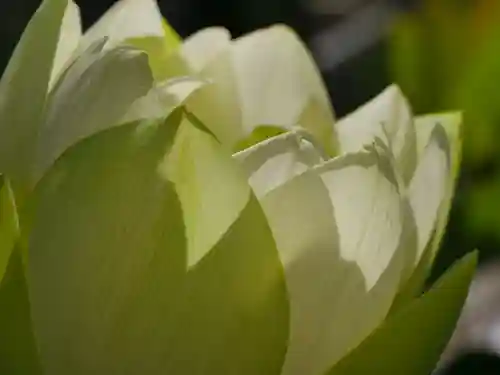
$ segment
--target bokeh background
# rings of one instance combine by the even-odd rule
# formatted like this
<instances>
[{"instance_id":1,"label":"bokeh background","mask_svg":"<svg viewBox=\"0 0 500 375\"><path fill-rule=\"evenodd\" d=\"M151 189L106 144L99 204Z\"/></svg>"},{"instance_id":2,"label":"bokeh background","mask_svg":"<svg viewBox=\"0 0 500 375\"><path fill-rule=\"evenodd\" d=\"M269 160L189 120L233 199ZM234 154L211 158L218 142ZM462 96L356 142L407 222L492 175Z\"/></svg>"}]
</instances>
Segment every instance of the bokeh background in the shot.
<instances>
[{"instance_id":1,"label":"bokeh background","mask_svg":"<svg viewBox=\"0 0 500 375\"><path fill-rule=\"evenodd\" d=\"M479 297L470 303L447 355L448 361L443 364L440 374L500 374L500 262L496 261L500 254L500 1L496 0L178 0L158 0L163 14L183 38L206 26L219 25L227 27L234 36L275 23L285 23L294 28L308 44L322 72L338 117L344 115L375 95L392 82L397 82L409 98L416 114L462 108L465 118L463 166L446 237L431 278L435 279L456 259L475 248L480 249L481 267L473 290ZM40 0L0 0L0 72L4 68L17 40ZM112 4L113 0L76 0L81 9L84 26L88 26Z\"/></svg>"}]
</instances>

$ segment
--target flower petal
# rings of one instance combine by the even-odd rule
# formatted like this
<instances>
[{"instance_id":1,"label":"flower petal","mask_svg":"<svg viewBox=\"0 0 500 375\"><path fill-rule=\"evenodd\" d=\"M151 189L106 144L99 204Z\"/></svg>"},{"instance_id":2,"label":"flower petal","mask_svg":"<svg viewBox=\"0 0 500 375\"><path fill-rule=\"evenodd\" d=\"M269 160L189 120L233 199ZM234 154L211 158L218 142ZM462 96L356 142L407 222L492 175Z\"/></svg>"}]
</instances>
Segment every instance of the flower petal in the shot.
<instances>
[{"instance_id":1,"label":"flower petal","mask_svg":"<svg viewBox=\"0 0 500 375\"><path fill-rule=\"evenodd\" d=\"M321 374L367 336L386 316L398 288L403 262L404 248L400 243L402 232L402 204L394 170L387 151L373 145L368 150L343 156L309 170L268 193L261 201L272 228L285 269L285 275L290 296L291 312L290 341L282 375Z\"/></svg>"},{"instance_id":2,"label":"flower petal","mask_svg":"<svg viewBox=\"0 0 500 375\"><path fill-rule=\"evenodd\" d=\"M428 173L440 167L436 163L443 163L444 153L448 153L446 165L441 165L442 171L435 171L440 177L419 183L423 185L427 183L426 187L421 186L422 192L414 191L415 196L411 199L414 205L423 204L417 210L421 216L418 221L428 220L433 221L431 238L425 238L430 223L421 224L417 234L420 238L418 251L413 259L409 260L406 282L403 286L395 303L396 308L405 304L421 292L438 250L447 222L459 169L461 149L460 128L462 120L461 113L444 113L435 115L428 115L416 118L417 146L420 162L431 156L424 156L431 151L431 147L437 155L435 162L423 168L429 168ZM447 142L442 140L445 146L441 151L430 144L438 142L437 138L443 138L443 128L446 132ZM441 199L436 214L436 203L432 206L430 201L436 201ZM431 196L431 200L427 201L427 193ZM415 179L415 191L418 183ZM418 179L425 180L424 175ZM444 193L439 191L443 188L444 183ZM420 204L419 199L425 200Z\"/></svg>"},{"instance_id":3,"label":"flower petal","mask_svg":"<svg viewBox=\"0 0 500 375\"><path fill-rule=\"evenodd\" d=\"M361 149L363 145L370 144L376 136L388 142L394 154L397 166L405 182L409 181L413 174L416 163L416 136L410 107L405 97L397 86L392 85L372 100L349 115L339 120L335 125L336 134L341 152L353 152Z\"/></svg>"},{"instance_id":4,"label":"flower petal","mask_svg":"<svg viewBox=\"0 0 500 375\"><path fill-rule=\"evenodd\" d=\"M38 128L42 118L57 51L62 39L61 34L64 18L71 3L66 0L45 0L36 11L25 30L5 70L0 83L0 172L5 173L12 182L14 190L26 188L29 178L29 171L32 161Z\"/></svg>"},{"instance_id":5,"label":"flower petal","mask_svg":"<svg viewBox=\"0 0 500 375\"><path fill-rule=\"evenodd\" d=\"M45 119L39 131L39 137L36 150L36 157L32 171L32 182L36 182L57 157L69 147L78 141L103 129L121 124L120 120L124 117L132 103L147 93L152 86L153 82L148 64L147 56L142 52L130 47L119 47L109 50L103 50L104 40L94 44L70 66L51 94L47 106Z\"/></svg>"},{"instance_id":6,"label":"flower petal","mask_svg":"<svg viewBox=\"0 0 500 375\"><path fill-rule=\"evenodd\" d=\"M58 77L62 74L63 70L67 66L79 44L82 34L82 30L79 7L71 0L68 3L62 23L59 40L53 65L49 87L49 92L55 83Z\"/></svg>"},{"instance_id":7,"label":"flower petal","mask_svg":"<svg viewBox=\"0 0 500 375\"><path fill-rule=\"evenodd\" d=\"M187 99L197 91L204 87L208 82L195 78L189 77L182 77L161 82L152 87L150 91L144 96L136 100L130 107L121 122L124 123L147 119L158 119L167 117L173 110L184 104Z\"/></svg>"},{"instance_id":8,"label":"flower petal","mask_svg":"<svg viewBox=\"0 0 500 375\"><path fill-rule=\"evenodd\" d=\"M60 158L37 186L32 204L36 207L29 246L28 283L31 300L31 308L40 355L46 372L51 374L96 375L123 374L232 375L279 374L287 343L288 307L283 272L273 237L260 206L236 168L230 166L230 157L224 160L215 140L196 124L181 124L193 127L178 138L182 111L178 110L166 120L133 123L101 132L77 144ZM199 191L213 182L213 178L222 178L214 188L223 186L224 192L237 201L225 200L226 213L234 210L237 214L227 231L195 264L188 267L190 244L185 237L185 225L200 224L198 235L215 226L204 216L210 214L213 221L219 220L218 211L203 212L211 197ZM202 160L204 169L188 167L193 174L186 180L171 170L173 163L180 163L180 169ZM184 210L186 193L190 196L193 210ZM174 147L181 147L183 151L171 157ZM188 217L202 213L205 218Z\"/></svg>"},{"instance_id":9,"label":"flower petal","mask_svg":"<svg viewBox=\"0 0 500 375\"><path fill-rule=\"evenodd\" d=\"M79 47L79 51L83 51L97 41L105 37L108 38L107 47L113 47L125 41L130 38L143 37L159 37L164 38L165 32L161 13L155 0L120 0L113 5L99 20L86 31Z\"/></svg>"},{"instance_id":10,"label":"flower petal","mask_svg":"<svg viewBox=\"0 0 500 375\"><path fill-rule=\"evenodd\" d=\"M262 197L272 190L279 187L292 178L304 172L310 168L322 162L322 155L310 142L301 137L299 132L293 131L269 139L243 151L236 153L233 157L240 163L247 174L250 183L257 197Z\"/></svg>"},{"instance_id":11,"label":"flower petal","mask_svg":"<svg viewBox=\"0 0 500 375\"><path fill-rule=\"evenodd\" d=\"M467 296L467 292L477 263L477 253L472 253L459 260L431 289L418 299L414 299L407 307L390 317L361 344L357 347L328 372L327 375L382 374L427 375L433 372L442 353L453 332L461 310Z\"/></svg>"},{"instance_id":12,"label":"flower petal","mask_svg":"<svg viewBox=\"0 0 500 375\"><path fill-rule=\"evenodd\" d=\"M461 158L461 141L462 113L454 112L416 117L417 145L419 151L423 142L424 134L431 134L434 128L438 125L442 126L446 133L448 139L450 156L449 175L446 184L446 196L441 206L438 219L430 248L430 253L428 268L432 264L441 241L446 226L458 176Z\"/></svg>"},{"instance_id":13,"label":"flower petal","mask_svg":"<svg viewBox=\"0 0 500 375\"><path fill-rule=\"evenodd\" d=\"M251 133L254 127L262 125L275 125L287 127L299 125L310 131L328 152L332 152L333 136L332 126L334 117L328 96L320 75L311 56L295 33L285 26L275 26L267 29L259 30L235 40L233 50L234 64L239 94L241 101L243 121L243 127L247 135Z\"/></svg>"},{"instance_id":14,"label":"flower petal","mask_svg":"<svg viewBox=\"0 0 500 375\"><path fill-rule=\"evenodd\" d=\"M227 48L219 48L218 53L215 53L197 74L199 78L207 80L210 84L197 91L194 95L190 97L186 104L187 108L197 116L216 136L227 149L232 149L237 142L244 136L241 119L242 118L241 105L238 95L237 86L232 60L231 49Z\"/></svg>"},{"instance_id":15,"label":"flower petal","mask_svg":"<svg viewBox=\"0 0 500 375\"><path fill-rule=\"evenodd\" d=\"M231 47L231 35L227 29L220 27L209 27L211 28L206 28L186 38L181 47L182 54L194 72L199 72L215 57L225 49Z\"/></svg>"},{"instance_id":16,"label":"flower petal","mask_svg":"<svg viewBox=\"0 0 500 375\"><path fill-rule=\"evenodd\" d=\"M408 188L408 198L413 211L417 230L417 251L416 258L412 263L412 268L417 266L431 238L432 233L435 229L439 214L447 192L447 185L450 178L450 149L446 133L442 126L438 124L433 129L426 147L422 154L412 179Z\"/></svg>"},{"instance_id":17,"label":"flower petal","mask_svg":"<svg viewBox=\"0 0 500 375\"><path fill-rule=\"evenodd\" d=\"M0 332L2 332L0 339L0 371L2 374L17 375L41 375L44 373L39 358L37 344L35 339L33 326L30 309L30 304L22 252L19 246L15 246L12 250L7 268L0 283Z\"/></svg>"},{"instance_id":18,"label":"flower petal","mask_svg":"<svg viewBox=\"0 0 500 375\"><path fill-rule=\"evenodd\" d=\"M3 277L11 256L11 254L18 239L19 233L19 226L16 207L14 200L14 196L8 180L6 180L4 176L0 176L0 255L0 283Z\"/></svg>"}]
</instances>

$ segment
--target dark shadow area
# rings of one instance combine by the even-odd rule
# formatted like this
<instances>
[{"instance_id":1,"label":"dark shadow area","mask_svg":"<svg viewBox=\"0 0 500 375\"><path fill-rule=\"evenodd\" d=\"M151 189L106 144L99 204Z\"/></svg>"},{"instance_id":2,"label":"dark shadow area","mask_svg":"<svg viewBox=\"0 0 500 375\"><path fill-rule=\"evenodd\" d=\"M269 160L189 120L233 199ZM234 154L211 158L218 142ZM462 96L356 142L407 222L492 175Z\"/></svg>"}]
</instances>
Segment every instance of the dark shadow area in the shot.
<instances>
[{"instance_id":1,"label":"dark shadow area","mask_svg":"<svg viewBox=\"0 0 500 375\"><path fill-rule=\"evenodd\" d=\"M439 372L435 375L496 375L500 374L500 357L494 354L482 353L468 353L470 354L463 355L458 358L449 365L442 371Z\"/></svg>"}]
</instances>

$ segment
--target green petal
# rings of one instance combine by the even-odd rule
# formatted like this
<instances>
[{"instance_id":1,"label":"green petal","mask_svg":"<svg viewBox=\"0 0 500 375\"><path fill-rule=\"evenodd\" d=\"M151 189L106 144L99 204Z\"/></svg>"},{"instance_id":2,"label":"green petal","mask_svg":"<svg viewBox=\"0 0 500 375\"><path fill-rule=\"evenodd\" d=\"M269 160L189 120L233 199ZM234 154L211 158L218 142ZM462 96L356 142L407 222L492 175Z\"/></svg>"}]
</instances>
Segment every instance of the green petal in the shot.
<instances>
[{"instance_id":1,"label":"green petal","mask_svg":"<svg viewBox=\"0 0 500 375\"><path fill-rule=\"evenodd\" d=\"M376 136L387 141L393 151L397 166L406 183L411 179L416 165L416 138L411 111L407 100L397 86L391 85L383 92L366 104L347 116L339 120L335 125L336 134L341 152L354 152L360 149L363 145L370 144Z\"/></svg>"},{"instance_id":2,"label":"green petal","mask_svg":"<svg viewBox=\"0 0 500 375\"><path fill-rule=\"evenodd\" d=\"M190 75L191 71L189 65L181 51L182 41L180 37L164 19L163 22L163 28L164 36L145 36L141 35L128 38L125 43L136 47L145 51L148 55L150 66L155 80L159 82L175 77Z\"/></svg>"},{"instance_id":3,"label":"green petal","mask_svg":"<svg viewBox=\"0 0 500 375\"><path fill-rule=\"evenodd\" d=\"M6 174L15 185L25 185L29 179L28 171L33 155L35 142L39 124L42 118L48 89L60 40L63 21L66 11L72 5L66 0L45 0L40 6L30 21L23 34L3 75L0 85L0 171Z\"/></svg>"},{"instance_id":4,"label":"green petal","mask_svg":"<svg viewBox=\"0 0 500 375\"><path fill-rule=\"evenodd\" d=\"M404 247L400 246L402 214L400 197L394 171L387 152L377 147L372 147L368 150L346 155L310 169L267 193L261 200L276 240L285 272L291 307L290 340L282 375L322 374L351 348L359 344L385 317L397 292L402 268Z\"/></svg>"},{"instance_id":5,"label":"green petal","mask_svg":"<svg viewBox=\"0 0 500 375\"><path fill-rule=\"evenodd\" d=\"M0 192L0 373L12 375L37 375L42 374L32 328L28 295L23 263L20 248L15 246L19 233L19 228L15 202L9 183L2 176L2 186Z\"/></svg>"},{"instance_id":6,"label":"green petal","mask_svg":"<svg viewBox=\"0 0 500 375\"><path fill-rule=\"evenodd\" d=\"M328 375L402 374L409 375L428 375L433 371L446 345L452 334L463 304L467 295L468 288L473 276L477 260L477 254L473 253L465 257L454 265L435 285L431 290L391 317L380 326L372 335L329 371Z\"/></svg>"},{"instance_id":7,"label":"green petal","mask_svg":"<svg viewBox=\"0 0 500 375\"><path fill-rule=\"evenodd\" d=\"M15 202L14 201L14 196L9 183L3 176L0 176L1 181L0 196L0 282L3 277L11 256L12 251L19 235L19 226Z\"/></svg>"},{"instance_id":8,"label":"green petal","mask_svg":"<svg viewBox=\"0 0 500 375\"><path fill-rule=\"evenodd\" d=\"M78 144L62 156L37 187L29 256L29 286L36 333L45 370L52 374L208 374L279 375L287 340L288 309L282 269L272 235L259 205L237 173L220 154L216 142L196 124L191 128L184 117L180 131L181 111L176 111L164 122L131 124L104 131ZM216 243L188 268L193 242L189 235L200 236L200 244ZM212 197L218 202L217 187L238 201L225 200L220 224L207 222L209 215L215 223L220 219L216 206L208 213ZM229 226L216 240L208 229L219 230ZM185 200L192 196L194 204ZM186 177L182 171L191 171Z\"/></svg>"},{"instance_id":9,"label":"green petal","mask_svg":"<svg viewBox=\"0 0 500 375\"><path fill-rule=\"evenodd\" d=\"M164 22L161 13L155 0L120 0L113 5L99 20L86 31L80 44L79 50L83 51L88 48L94 43L104 38L108 38L107 48L114 47L130 38L145 37L154 37L165 38Z\"/></svg>"},{"instance_id":10,"label":"green petal","mask_svg":"<svg viewBox=\"0 0 500 375\"><path fill-rule=\"evenodd\" d=\"M441 172L437 172L435 161L429 161L429 172L433 169L438 173L428 180L423 176L421 184L426 186L425 193L421 192L421 204L416 201L412 205L421 207L426 206L429 190L434 196L438 190L445 190L438 193L441 197L437 213L434 208L430 211L431 217L426 218L422 215L421 222L427 221L434 223L432 228L427 228L428 235L423 236L428 239L420 240L419 256L416 257L416 267L408 277L407 282L401 291L395 306L400 306L420 293L430 271L446 227L459 171L461 152L461 139L460 132L462 117L460 113L445 113L416 117L417 147L419 159L423 159L426 152L426 146L431 140L433 135L441 139L441 143L447 150L442 149L447 155L446 167ZM428 183L441 185L429 189ZM447 137L447 141L443 141L443 137Z\"/></svg>"},{"instance_id":11,"label":"green petal","mask_svg":"<svg viewBox=\"0 0 500 375\"><path fill-rule=\"evenodd\" d=\"M243 128L246 135L250 134L254 127L264 124L270 124L287 127L299 125L308 130L323 146L329 153L333 153L333 127L334 117L329 98L315 63L303 44L295 33L285 26L276 26L257 31L234 40L233 55L234 66L239 95L241 99Z\"/></svg>"},{"instance_id":12,"label":"green petal","mask_svg":"<svg viewBox=\"0 0 500 375\"><path fill-rule=\"evenodd\" d=\"M176 49L166 46L164 38L160 37L134 37L126 40L124 44L133 46L147 53L149 62L155 81L160 82L172 78L182 76L186 76L191 74L187 63L176 47Z\"/></svg>"},{"instance_id":13,"label":"green petal","mask_svg":"<svg viewBox=\"0 0 500 375\"><path fill-rule=\"evenodd\" d=\"M29 299L26 279L21 250L16 247L12 252L6 272L0 284L0 373L12 375L43 375L39 359L37 348L34 335L30 311L30 303Z\"/></svg>"},{"instance_id":14,"label":"green petal","mask_svg":"<svg viewBox=\"0 0 500 375\"><path fill-rule=\"evenodd\" d=\"M39 131L36 160L32 170L32 180L37 181L58 156L65 150L76 142L101 130L121 124L132 103L148 92L153 83L146 55L142 52L130 47L119 47L109 50L103 50L104 40L93 45L71 65L51 94L47 106L45 119Z\"/></svg>"}]
</instances>

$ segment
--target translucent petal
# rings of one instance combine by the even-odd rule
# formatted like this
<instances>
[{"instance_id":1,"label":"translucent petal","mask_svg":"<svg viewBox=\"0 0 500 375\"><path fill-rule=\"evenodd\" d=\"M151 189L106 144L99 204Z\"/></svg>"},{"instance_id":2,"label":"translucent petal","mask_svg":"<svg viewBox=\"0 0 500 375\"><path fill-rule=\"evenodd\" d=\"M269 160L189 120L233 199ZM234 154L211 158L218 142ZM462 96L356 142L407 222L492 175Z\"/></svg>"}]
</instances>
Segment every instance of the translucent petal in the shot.
<instances>
[{"instance_id":1,"label":"translucent petal","mask_svg":"<svg viewBox=\"0 0 500 375\"><path fill-rule=\"evenodd\" d=\"M197 91L204 87L208 82L196 78L186 77L180 77L180 78L168 80L157 84L144 96L136 100L130 107L121 122L124 123L146 119L157 119L166 117L175 109L184 104L187 99Z\"/></svg>"},{"instance_id":2,"label":"translucent petal","mask_svg":"<svg viewBox=\"0 0 500 375\"><path fill-rule=\"evenodd\" d=\"M423 160L431 141L432 137L438 126L444 128L448 140L449 154L448 166L444 168L449 175L440 177L435 181L429 181L429 189L441 189L442 179L445 178L445 193L439 206L439 211L435 219L431 238L427 240L425 250L420 247L424 246L425 238L420 240L420 246L419 253L409 261L406 281L395 303L396 308L401 307L421 292L425 281L430 271L441 241L446 226L458 175L461 155L461 139L460 132L462 117L460 113L444 113L440 114L422 116L416 118L417 148L419 159ZM429 213L429 220L433 220L434 213ZM420 236L423 237L424 228L420 228ZM426 203L420 210L426 207L427 211L430 207ZM436 195L441 193L433 191L434 200ZM436 162L442 161L442 157L437 158ZM434 165L428 168L435 168L438 166ZM415 198L414 204L419 204ZM437 130L442 135L442 130Z\"/></svg>"},{"instance_id":3,"label":"translucent petal","mask_svg":"<svg viewBox=\"0 0 500 375\"><path fill-rule=\"evenodd\" d=\"M255 126L269 124L288 127L296 125L302 126L315 136L318 141L322 143L323 148L331 152L333 148L333 125L334 117L327 93L319 73L312 58L295 33L285 26L275 26L267 29L259 30L234 40L233 56L239 95L241 100L243 128L248 136Z\"/></svg>"},{"instance_id":4,"label":"translucent petal","mask_svg":"<svg viewBox=\"0 0 500 375\"><path fill-rule=\"evenodd\" d=\"M51 94L47 106L45 120L40 128L36 159L32 171L32 180L37 181L44 172L61 153L76 142L101 130L121 124L120 120L125 116L131 104L148 92L152 86L153 82L146 55L142 52L130 47L120 47L110 50L103 50L104 41L95 43L71 65Z\"/></svg>"},{"instance_id":5,"label":"translucent petal","mask_svg":"<svg viewBox=\"0 0 500 375\"><path fill-rule=\"evenodd\" d=\"M260 206L228 158L224 159L216 141L197 124L183 122L181 127L193 126L179 134L180 110L176 110L166 121L140 122L109 129L80 142L63 155L37 186L33 203L35 210L29 249L28 280L35 331L44 369L51 374L97 375L124 374L232 375L279 374L285 352L288 333L288 308L283 271L272 235ZM209 251L192 259L190 235L203 235L228 226L227 231L210 238ZM213 197L219 202L215 188L222 188L229 198L224 203L226 209L219 226L206 220L218 221L219 213L216 208L205 211ZM186 209L186 196L192 199L190 209ZM183 178L181 171L190 171L188 178ZM185 226L197 225L195 232Z\"/></svg>"},{"instance_id":6,"label":"translucent petal","mask_svg":"<svg viewBox=\"0 0 500 375\"><path fill-rule=\"evenodd\" d=\"M327 375L399 374L416 375L427 375L433 372L440 357L453 332L462 307L467 296L468 288L473 276L477 261L477 254L472 253L460 260L426 293L418 299L414 299L411 304L389 318L362 343L330 370Z\"/></svg>"},{"instance_id":7,"label":"translucent petal","mask_svg":"<svg viewBox=\"0 0 500 375\"><path fill-rule=\"evenodd\" d=\"M311 169L292 179L264 196L261 201L273 231L284 267L291 307L290 340L282 375L321 374L348 351L357 345L385 318L398 288L403 262L404 248L401 244L402 224L402 205L394 170L386 150L373 146L368 150L343 156Z\"/></svg>"},{"instance_id":8,"label":"translucent petal","mask_svg":"<svg viewBox=\"0 0 500 375\"><path fill-rule=\"evenodd\" d=\"M446 133L448 140L450 157L449 159L450 165L448 170L449 174L446 184L446 197L441 205L437 223L430 247L429 263L426 268L430 267L434 259L442 238L447 223L452 201L459 172L461 157L461 129L463 120L461 113L455 112L446 113L417 117L415 124L417 135L417 151L421 154L422 147L437 125L442 126Z\"/></svg>"},{"instance_id":9,"label":"translucent petal","mask_svg":"<svg viewBox=\"0 0 500 375\"><path fill-rule=\"evenodd\" d=\"M225 49L230 48L231 44L231 35L227 29L220 27L210 27L200 31L187 38L182 45L182 54L194 72L199 72L214 58Z\"/></svg>"},{"instance_id":10,"label":"translucent petal","mask_svg":"<svg viewBox=\"0 0 500 375\"><path fill-rule=\"evenodd\" d=\"M392 85L372 100L349 115L339 120L335 125L335 129L341 153L358 151L363 145L371 143L375 137L383 138L389 144L394 154L397 166L406 183L412 178L416 163L416 137L411 110L407 101L397 86Z\"/></svg>"},{"instance_id":11,"label":"translucent petal","mask_svg":"<svg viewBox=\"0 0 500 375\"><path fill-rule=\"evenodd\" d=\"M227 48L221 48L203 67L196 75L200 78L206 80L210 83L196 92L186 103L187 108L197 116L216 136L228 149L232 149L235 144L244 136L241 120L242 116L242 111L232 59L231 49Z\"/></svg>"},{"instance_id":12,"label":"translucent petal","mask_svg":"<svg viewBox=\"0 0 500 375\"><path fill-rule=\"evenodd\" d=\"M432 131L426 147L421 156L413 177L408 188L408 198L414 214L416 224L418 245L417 250L417 256L413 263L413 268L418 264L435 228L440 211L447 193L447 185L450 178L450 150L446 132L440 125L436 125Z\"/></svg>"},{"instance_id":13,"label":"translucent petal","mask_svg":"<svg viewBox=\"0 0 500 375\"><path fill-rule=\"evenodd\" d=\"M164 38L165 34L163 23L164 22L156 1L154 0L120 0L113 5L99 20L86 31L79 47L80 52L84 50L97 41L104 37L108 37L108 42L107 47L112 47L121 43L130 38L141 37L150 37L154 36Z\"/></svg>"},{"instance_id":14,"label":"translucent petal","mask_svg":"<svg viewBox=\"0 0 500 375\"><path fill-rule=\"evenodd\" d=\"M0 83L0 172L5 173L13 183L14 188L24 189L29 179L29 169L31 164L39 125L42 119L50 80L53 69L58 47L61 41L61 33L64 17L70 3L66 0L45 0L34 14L24 32L10 60Z\"/></svg>"},{"instance_id":15,"label":"translucent petal","mask_svg":"<svg viewBox=\"0 0 500 375\"><path fill-rule=\"evenodd\" d=\"M49 88L52 88L57 79L71 60L71 58L78 46L82 33L82 29L80 17L80 12L78 6L71 0L69 0L62 23L59 39L59 43L57 48L52 70Z\"/></svg>"}]
</instances>

